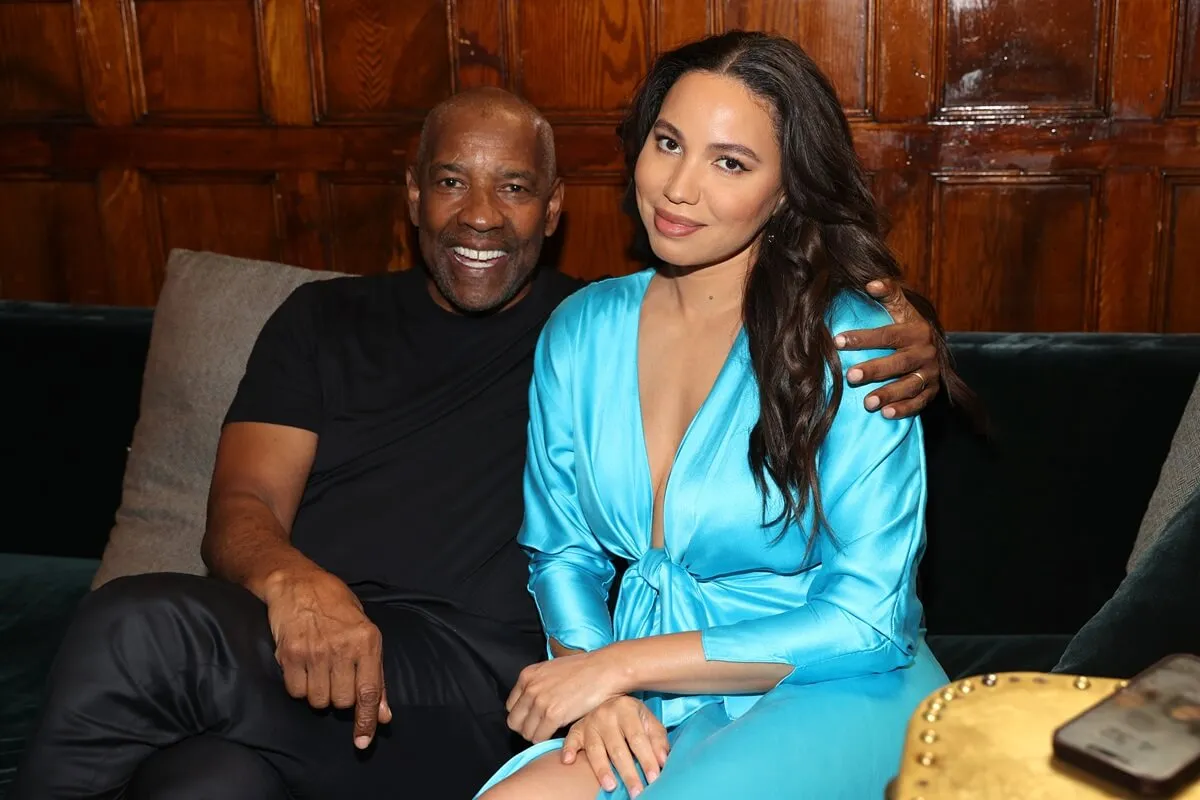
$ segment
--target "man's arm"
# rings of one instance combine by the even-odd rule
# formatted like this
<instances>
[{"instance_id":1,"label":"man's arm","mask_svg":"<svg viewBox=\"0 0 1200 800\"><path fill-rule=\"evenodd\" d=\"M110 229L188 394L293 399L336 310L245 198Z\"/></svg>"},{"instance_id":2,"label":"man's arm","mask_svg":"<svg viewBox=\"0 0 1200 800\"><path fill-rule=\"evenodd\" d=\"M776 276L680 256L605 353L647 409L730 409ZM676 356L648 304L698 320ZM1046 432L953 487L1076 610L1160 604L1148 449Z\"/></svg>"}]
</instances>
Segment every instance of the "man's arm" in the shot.
<instances>
[{"instance_id":1,"label":"man's arm","mask_svg":"<svg viewBox=\"0 0 1200 800\"><path fill-rule=\"evenodd\" d=\"M317 437L313 432L286 426L260 423L234 422L225 427L220 438L208 504L208 521L201 549L203 560L214 575L244 586L266 603L269 586L289 574L319 568L290 544L290 531L315 454Z\"/></svg>"},{"instance_id":2,"label":"man's arm","mask_svg":"<svg viewBox=\"0 0 1200 800\"><path fill-rule=\"evenodd\" d=\"M846 373L850 385L891 381L868 395L863 403L869 411L881 410L886 418L903 418L918 415L943 388L950 402L961 407L981 429L987 426L975 395L953 368L948 345L934 306L928 299L892 280L876 280L866 285L866 292L882 303L893 319L893 324L875 329L847 331L835 337L835 346L842 350L891 349L893 354L863 362Z\"/></svg>"},{"instance_id":3,"label":"man's arm","mask_svg":"<svg viewBox=\"0 0 1200 800\"><path fill-rule=\"evenodd\" d=\"M318 439L315 433L300 428L255 422L231 422L224 427L219 442L208 506L208 522L201 548L203 559L215 576L243 585L265 603L287 692L296 699L305 698L314 708L356 708L353 740L360 749L370 744L378 722L391 722L383 675L381 633L366 616L358 599L343 581L318 566L290 543L291 528L313 463Z\"/></svg>"}]
</instances>

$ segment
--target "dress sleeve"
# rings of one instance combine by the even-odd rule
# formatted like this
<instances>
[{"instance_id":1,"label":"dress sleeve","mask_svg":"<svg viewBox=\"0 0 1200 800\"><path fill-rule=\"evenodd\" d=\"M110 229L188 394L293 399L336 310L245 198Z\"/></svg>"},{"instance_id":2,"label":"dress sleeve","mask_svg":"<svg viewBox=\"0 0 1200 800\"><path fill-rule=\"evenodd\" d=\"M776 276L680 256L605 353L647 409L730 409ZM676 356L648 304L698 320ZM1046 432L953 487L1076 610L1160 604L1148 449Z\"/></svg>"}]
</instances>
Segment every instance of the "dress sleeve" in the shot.
<instances>
[{"instance_id":1,"label":"dress sleeve","mask_svg":"<svg viewBox=\"0 0 1200 800\"><path fill-rule=\"evenodd\" d=\"M809 683L888 671L911 664L920 634L921 608L915 594L915 571L924 546L925 470L922 431L915 419L891 420L865 409L862 402L874 386L853 387L846 383L832 426L818 456L818 472L826 517L833 535L823 531L814 547L819 565L805 604L787 611L706 630L702 636L707 660L788 664L794 668L783 683ZM834 330L874 327L891 322L881 307L862 310ZM842 377L851 366L885 354L885 350L842 353Z\"/></svg>"},{"instance_id":2,"label":"dress sleeve","mask_svg":"<svg viewBox=\"0 0 1200 800\"><path fill-rule=\"evenodd\" d=\"M572 385L575 334L568 309L575 306L573 297L552 316L537 345L530 394L530 416L524 486L525 517L517 540L531 558L529 589L537 605L547 637L570 649L593 651L613 642L612 620L607 600L615 569L590 530L579 504L576 474L575 401Z\"/></svg>"}]
</instances>

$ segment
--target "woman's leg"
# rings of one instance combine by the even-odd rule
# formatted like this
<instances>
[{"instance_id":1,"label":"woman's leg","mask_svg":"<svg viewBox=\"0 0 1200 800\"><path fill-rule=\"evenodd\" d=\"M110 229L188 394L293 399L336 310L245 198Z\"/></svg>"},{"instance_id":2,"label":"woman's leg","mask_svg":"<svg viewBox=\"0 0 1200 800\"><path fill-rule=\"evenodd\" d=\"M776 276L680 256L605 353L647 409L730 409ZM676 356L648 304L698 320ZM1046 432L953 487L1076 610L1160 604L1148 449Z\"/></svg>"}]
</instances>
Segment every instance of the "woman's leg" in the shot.
<instances>
[{"instance_id":1,"label":"woman's leg","mask_svg":"<svg viewBox=\"0 0 1200 800\"><path fill-rule=\"evenodd\" d=\"M908 721L923 699L946 683L945 674L924 648L909 670L810 685L783 685L765 695L751 710L737 720L720 725L709 719L713 713L684 722L660 778L641 796L647 800L724 800L737 797L752 797L758 800L857 800L882 797L889 781L897 774Z\"/></svg>"},{"instance_id":2,"label":"woman's leg","mask_svg":"<svg viewBox=\"0 0 1200 800\"><path fill-rule=\"evenodd\" d=\"M600 787L587 759L582 755L572 764L566 765L561 762L561 748L545 753L531 761L511 775L497 783L480 796L480 800L592 800L597 797ZM621 796L615 793L605 793L605 798L616 798Z\"/></svg>"}]
</instances>

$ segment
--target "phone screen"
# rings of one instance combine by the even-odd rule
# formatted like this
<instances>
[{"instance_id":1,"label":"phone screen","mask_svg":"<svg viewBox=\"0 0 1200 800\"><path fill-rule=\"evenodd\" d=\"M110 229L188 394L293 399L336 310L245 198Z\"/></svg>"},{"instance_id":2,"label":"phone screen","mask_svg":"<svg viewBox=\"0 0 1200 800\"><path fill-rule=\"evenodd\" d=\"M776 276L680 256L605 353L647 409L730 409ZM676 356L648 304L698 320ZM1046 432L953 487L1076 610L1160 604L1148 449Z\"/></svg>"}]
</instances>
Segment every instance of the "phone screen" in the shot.
<instances>
[{"instance_id":1,"label":"phone screen","mask_svg":"<svg viewBox=\"0 0 1200 800\"><path fill-rule=\"evenodd\" d=\"M1152 780L1166 780L1196 759L1200 751L1200 660L1176 655L1164 661L1059 730L1057 737L1061 743L1109 763L1123 772Z\"/></svg>"}]
</instances>

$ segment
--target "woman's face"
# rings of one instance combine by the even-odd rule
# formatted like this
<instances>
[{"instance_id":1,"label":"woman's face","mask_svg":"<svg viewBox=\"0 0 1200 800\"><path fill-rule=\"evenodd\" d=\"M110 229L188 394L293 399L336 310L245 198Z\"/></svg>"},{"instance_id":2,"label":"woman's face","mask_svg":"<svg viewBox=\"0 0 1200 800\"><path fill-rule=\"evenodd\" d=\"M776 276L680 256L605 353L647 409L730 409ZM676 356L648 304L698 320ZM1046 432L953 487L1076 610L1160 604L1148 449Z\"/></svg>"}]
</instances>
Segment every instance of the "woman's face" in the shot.
<instances>
[{"instance_id":1,"label":"woman's face","mask_svg":"<svg viewBox=\"0 0 1200 800\"><path fill-rule=\"evenodd\" d=\"M679 267L701 267L743 258L782 199L781 156L773 121L768 106L733 78L696 71L680 78L667 94L658 117L636 162L635 183L638 208L655 254L666 263Z\"/></svg>"}]
</instances>

